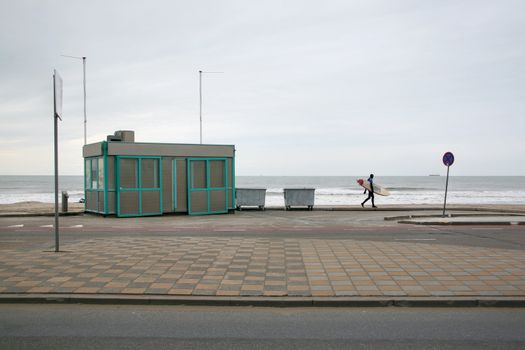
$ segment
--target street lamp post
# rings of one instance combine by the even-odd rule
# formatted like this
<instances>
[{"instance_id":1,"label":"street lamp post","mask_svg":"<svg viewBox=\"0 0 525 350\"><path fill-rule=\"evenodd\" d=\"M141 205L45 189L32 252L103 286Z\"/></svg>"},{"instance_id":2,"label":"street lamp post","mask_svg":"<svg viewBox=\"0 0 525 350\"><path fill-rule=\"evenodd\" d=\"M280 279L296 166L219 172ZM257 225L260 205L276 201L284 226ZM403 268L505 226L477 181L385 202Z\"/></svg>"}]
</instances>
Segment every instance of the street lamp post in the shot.
<instances>
[{"instance_id":1,"label":"street lamp post","mask_svg":"<svg viewBox=\"0 0 525 350\"><path fill-rule=\"evenodd\" d=\"M84 109L84 145L88 144L87 143L87 124L86 103L86 57L84 56L81 57L77 56L62 55L60 56L77 59L82 59L83 63L83 88L84 106L83 111Z\"/></svg>"},{"instance_id":2,"label":"street lamp post","mask_svg":"<svg viewBox=\"0 0 525 350\"><path fill-rule=\"evenodd\" d=\"M200 144L202 144L202 75L203 73L208 74L218 74L223 73L225 72L211 71L205 71L199 70L199 103L200 109L199 107L200 127Z\"/></svg>"}]
</instances>

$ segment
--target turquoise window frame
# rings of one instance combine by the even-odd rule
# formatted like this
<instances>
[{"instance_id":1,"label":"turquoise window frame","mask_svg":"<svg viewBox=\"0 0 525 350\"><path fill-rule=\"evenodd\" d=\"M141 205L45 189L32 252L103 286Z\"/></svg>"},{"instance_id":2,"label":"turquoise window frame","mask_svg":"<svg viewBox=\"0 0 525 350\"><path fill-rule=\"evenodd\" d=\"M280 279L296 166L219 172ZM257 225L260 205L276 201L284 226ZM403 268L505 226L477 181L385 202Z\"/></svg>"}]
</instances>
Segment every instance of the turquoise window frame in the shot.
<instances>
[{"instance_id":1,"label":"turquoise window frame","mask_svg":"<svg viewBox=\"0 0 525 350\"><path fill-rule=\"evenodd\" d=\"M163 213L163 202L162 179L162 157L158 156L115 156L116 161L115 174L115 179L116 183L115 190L115 198L117 209L115 214L119 217L138 217L162 215ZM135 159L137 162L137 188L121 188L120 183L120 159ZM142 188L142 159L158 159L158 188ZM138 192L139 196L139 209L137 214L122 214L120 206L120 196L121 192ZM142 206L142 193L146 191L159 191L159 212L149 213L143 213Z\"/></svg>"},{"instance_id":2,"label":"turquoise window frame","mask_svg":"<svg viewBox=\"0 0 525 350\"><path fill-rule=\"evenodd\" d=\"M85 197L84 210L87 212L92 212L97 213L106 214L108 210L107 205L107 160L105 154L102 156L88 157L84 158L84 199ZM97 210L88 209L88 193L92 192L97 193ZM99 175L98 177L99 167L98 165L101 158L103 162L103 170L104 182L102 186L99 184ZM99 205L98 197L100 192L104 193L104 197L102 209ZM93 173L93 164L95 164L96 183L96 187L93 187L93 181L92 177ZM90 176L86 176L87 173Z\"/></svg>"},{"instance_id":3,"label":"turquoise window frame","mask_svg":"<svg viewBox=\"0 0 525 350\"><path fill-rule=\"evenodd\" d=\"M88 158L85 158L83 159L84 163L84 211L88 211L87 208L87 174L90 173L91 169L88 173L87 165L85 165L89 162L87 162ZM91 162L88 163L91 164Z\"/></svg>"},{"instance_id":4,"label":"turquoise window frame","mask_svg":"<svg viewBox=\"0 0 525 350\"><path fill-rule=\"evenodd\" d=\"M235 187L235 154L234 152L234 157L231 158L232 162L232 182L231 189L232 207L230 208L231 210L235 208L236 208L236 204Z\"/></svg>"},{"instance_id":5,"label":"turquoise window frame","mask_svg":"<svg viewBox=\"0 0 525 350\"><path fill-rule=\"evenodd\" d=\"M172 163L171 167L172 173L172 209L174 212L177 208L177 166L176 164L177 160L175 157L173 160L172 158Z\"/></svg>"},{"instance_id":6,"label":"turquoise window frame","mask_svg":"<svg viewBox=\"0 0 525 350\"><path fill-rule=\"evenodd\" d=\"M228 203L229 199L228 182L228 158L187 158L186 168L187 172L187 197L188 215L204 215L223 214L228 212L229 208ZM206 177L206 187L202 188L193 188L193 181L191 167L191 161L205 161ZM210 161L223 161L224 165L224 187L210 187L210 167L209 165ZM193 212L191 209L191 198L192 192L202 192L207 191L207 211L197 212ZM210 191L219 191L221 190L225 192L225 210L217 211L211 211L210 204Z\"/></svg>"},{"instance_id":7,"label":"turquoise window frame","mask_svg":"<svg viewBox=\"0 0 525 350\"><path fill-rule=\"evenodd\" d=\"M90 189L94 190L98 190L98 170L99 158L101 157L92 157L90 158L91 162L90 167L91 172L90 175L90 183L89 185ZM96 184L96 188L93 187L93 182L97 183ZM95 175L96 180L94 182L93 179L93 175ZM95 170L93 167L94 163L95 165Z\"/></svg>"},{"instance_id":8,"label":"turquoise window frame","mask_svg":"<svg viewBox=\"0 0 525 350\"><path fill-rule=\"evenodd\" d=\"M106 215L109 213L108 200L108 169L107 146L107 142L103 142L102 147L102 155L98 156L84 158L84 211L98 213ZM87 208L88 204L88 192L97 192L97 210L91 210ZM99 181L99 162L102 158L103 170L103 182L102 187ZM92 176L93 172L92 166L94 162L96 165L96 170L95 172L97 176L96 188L92 188L93 181ZM103 207L100 208L98 199L99 195L99 192L103 192ZM87 171L88 169L87 164L89 164L89 172ZM89 176L85 175L89 173Z\"/></svg>"},{"instance_id":9,"label":"turquoise window frame","mask_svg":"<svg viewBox=\"0 0 525 350\"><path fill-rule=\"evenodd\" d=\"M108 215L110 213L109 202L109 195L110 189L109 191L108 168L107 143L105 141L103 144L103 153L104 175L104 215Z\"/></svg>"}]
</instances>

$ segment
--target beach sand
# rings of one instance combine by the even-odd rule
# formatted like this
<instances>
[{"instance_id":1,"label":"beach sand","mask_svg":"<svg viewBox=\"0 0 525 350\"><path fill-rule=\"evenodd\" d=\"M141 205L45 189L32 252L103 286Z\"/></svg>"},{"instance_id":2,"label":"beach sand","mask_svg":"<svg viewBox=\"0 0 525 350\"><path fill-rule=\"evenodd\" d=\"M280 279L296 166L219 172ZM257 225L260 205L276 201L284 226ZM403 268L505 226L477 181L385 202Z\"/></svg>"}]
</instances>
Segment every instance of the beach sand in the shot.
<instances>
[{"instance_id":1,"label":"beach sand","mask_svg":"<svg viewBox=\"0 0 525 350\"><path fill-rule=\"evenodd\" d=\"M46 203L35 201L29 201L25 202L21 202L9 204L0 204L0 214L33 214L54 213L54 203ZM84 212L84 203L68 203L68 212ZM61 204L59 204L59 211L61 211Z\"/></svg>"}]
</instances>

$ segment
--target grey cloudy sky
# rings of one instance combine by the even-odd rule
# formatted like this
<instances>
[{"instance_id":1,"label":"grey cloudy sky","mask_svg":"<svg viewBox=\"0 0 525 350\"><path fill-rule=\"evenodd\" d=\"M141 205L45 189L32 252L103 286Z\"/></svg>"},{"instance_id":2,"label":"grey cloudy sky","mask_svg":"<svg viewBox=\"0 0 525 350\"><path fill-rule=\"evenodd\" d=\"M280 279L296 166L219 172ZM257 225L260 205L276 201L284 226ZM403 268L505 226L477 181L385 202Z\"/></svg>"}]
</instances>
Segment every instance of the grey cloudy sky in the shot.
<instances>
[{"instance_id":1,"label":"grey cloudy sky","mask_svg":"<svg viewBox=\"0 0 525 350\"><path fill-rule=\"evenodd\" d=\"M56 67L64 81L64 119L60 126L60 173L82 175L83 114L82 63L59 55L87 56L88 142L98 142L117 129L135 129L137 142L199 143L198 70L226 72L203 76L204 143L237 145L237 175L353 175L374 172L380 175L424 175L447 172L440 159L445 151L453 151L457 157L451 173L458 175L525 175L525 1L429 1L115 1L1 1L0 7L0 174L52 174L52 72Z\"/></svg>"}]
</instances>

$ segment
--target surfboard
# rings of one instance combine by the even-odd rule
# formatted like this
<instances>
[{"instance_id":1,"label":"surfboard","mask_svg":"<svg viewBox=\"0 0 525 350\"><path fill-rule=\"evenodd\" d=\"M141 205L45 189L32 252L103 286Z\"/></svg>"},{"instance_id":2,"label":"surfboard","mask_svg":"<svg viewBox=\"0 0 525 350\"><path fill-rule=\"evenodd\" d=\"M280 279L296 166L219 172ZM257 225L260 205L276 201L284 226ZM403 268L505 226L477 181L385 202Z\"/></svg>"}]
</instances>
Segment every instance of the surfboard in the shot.
<instances>
[{"instance_id":1,"label":"surfboard","mask_svg":"<svg viewBox=\"0 0 525 350\"><path fill-rule=\"evenodd\" d=\"M386 196L390 195L390 192L385 188L379 185L374 183L373 188L374 186L374 193L382 196ZM357 179L357 183L364 188L370 191L371 190L369 182L363 179Z\"/></svg>"}]
</instances>

